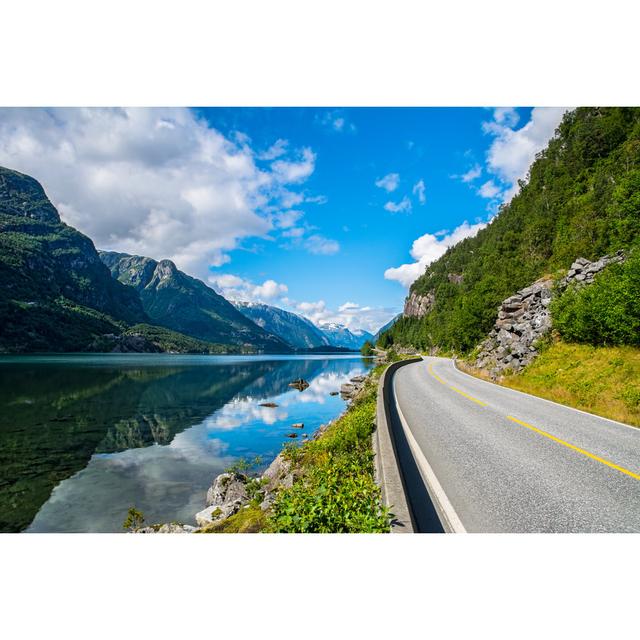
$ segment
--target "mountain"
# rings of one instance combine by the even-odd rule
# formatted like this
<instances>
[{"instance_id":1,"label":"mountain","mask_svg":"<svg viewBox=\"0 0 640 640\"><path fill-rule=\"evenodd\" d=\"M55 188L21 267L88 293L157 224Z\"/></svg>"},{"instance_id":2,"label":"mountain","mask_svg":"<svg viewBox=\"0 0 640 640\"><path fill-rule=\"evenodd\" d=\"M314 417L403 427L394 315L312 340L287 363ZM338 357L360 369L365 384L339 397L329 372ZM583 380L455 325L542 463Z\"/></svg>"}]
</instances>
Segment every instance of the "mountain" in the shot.
<instances>
[{"instance_id":1,"label":"mountain","mask_svg":"<svg viewBox=\"0 0 640 640\"><path fill-rule=\"evenodd\" d=\"M277 336L296 349L307 349L331 345L329 339L309 320L294 313L272 306L260 303L238 301L233 303L238 310L268 332Z\"/></svg>"},{"instance_id":2,"label":"mountain","mask_svg":"<svg viewBox=\"0 0 640 640\"><path fill-rule=\"evenodd\" d=\"M569 268L577 257L593 261L606 254L612 255L619 250L631 250L640 244L640 108L585 108L567 112L547 148L539 154L529 170L528 181L520 183L520 190L484 230L452 247L426 270L411 286L403 317L386 333L389 341L425 349L439 347L460 352L470 352L492 328L501 302L543 276L556 274Z\"/></svg>"},{"instance_id":3,"label":"mountain","mask_svg":"<svg viewBox=\"0 0 640 640\"><path fill-rule=\"evenodd\" d=\"M151 258L112 252L100 252L100 257L115 279L139 295L144 310L153 323L198 339L210 342L242 346L272 352L290 351L290 347L282 340L254 323L224 298L202 282L180 271L171 260L157 261Z\"/></svg>"},{"instance_id":4,"label":"mountain","mask_svg":"<svg viewBox=\"0 0 640 640\"><path fill-rule=\"evenodd\" d=\"M91 240L60 220L59 214L46 195L43 188L34 178L0 166L0 318L0 352L51 351L84 350L97 335L120 332L127 324L149 322L137 293L113 279L101 260Z\"/></svg>"},{"instance_id":5,"label":"mountain","mask_svg":"<svg viewBox=\"0 0 640 640\"><path fill-rule=\"evenodd\" d=\"M328 339L330 344L333 346L346 348L358 351L365 342L372 340L373 336L369 332L362 330L358 330L350 331L346 326L336 323L328 323L326 324L320 324L319 328Z\"/></svg>"},{"instance_id":6,"label":"mountain","mask_svg":"<svg viewBox=\"0 0 640 640\"><path fill-rule=\"evenodd\" d=\"M378 330L373 336L372 342L375 344L383 333L387 331L401 318L403 314L399 313L393 318Z\"/></svg>"}]
</instances>

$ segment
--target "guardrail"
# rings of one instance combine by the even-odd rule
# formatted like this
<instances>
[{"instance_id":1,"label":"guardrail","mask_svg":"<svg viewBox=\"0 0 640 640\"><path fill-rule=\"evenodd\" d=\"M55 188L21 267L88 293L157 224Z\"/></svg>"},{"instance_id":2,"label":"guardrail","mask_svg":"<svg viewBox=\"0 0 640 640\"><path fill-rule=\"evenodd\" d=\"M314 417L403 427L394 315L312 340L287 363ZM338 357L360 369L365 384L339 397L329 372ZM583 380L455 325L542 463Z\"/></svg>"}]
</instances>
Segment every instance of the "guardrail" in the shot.
<instances>
[{"instance_id":1,"label":"guardrail","mask_svg":"<svg viewBox=\"0 0 640 640\"><path fill-rule=\"evenodd\" d=\"M416 529L413 519L402 474L400 469L392 427L391 407L392 395L392 381L394 373L404 365L422 361L420 357L403 360L390 364L384 371L379 381L377 400L377 427L373 435L373 445L375 454L375 461L376 481L381 489L383 504L389 507L394 516L391 528L391 533L414 533Z\"/></svg>"}]
</instances>

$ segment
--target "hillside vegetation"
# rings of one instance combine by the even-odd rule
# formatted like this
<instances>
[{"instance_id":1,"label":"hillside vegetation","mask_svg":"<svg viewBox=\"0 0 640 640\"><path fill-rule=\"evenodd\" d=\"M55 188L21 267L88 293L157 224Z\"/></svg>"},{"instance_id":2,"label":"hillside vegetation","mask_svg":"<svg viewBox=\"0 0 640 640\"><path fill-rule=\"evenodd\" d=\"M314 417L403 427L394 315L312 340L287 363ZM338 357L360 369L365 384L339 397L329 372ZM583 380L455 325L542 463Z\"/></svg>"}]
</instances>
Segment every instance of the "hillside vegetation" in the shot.
<instances>
[{"instance_id":1,"label":"hillside vegetation","mask_svg":"<svg viewBox=\"0 0 640 640\"><path fill-rule=\"evenodd\" d=\"M628 424L640 426L640 349L631 347L596 347L588 345L557 342L543 351L540 356L519 375L503 377L502 383L506 386Z\"/></svg>"},{"instance_id":2,"label":"hillside vegetation","mask_svg":"<svg viewBox=\"0 0 640 640\"><path fill-rule=\"evenodd\" d=\"M433 292L435 300L431 311L421 318L402 317L383 337L384 341L426 349L433 347L465 353L470 351L483 339L494 323L498 306L502 300L546 274L555 274L568 267L579 256L592 260L622 248L628 252L637 246L640 235L640 108L580 108L566 114L554 138L531 166L527 183L521 183L521 190L485 229L448 250L446 254L429 266L424 274L414 282L410 292L422 295ZM637 336L637 300L638 274L637 262L632 261L629 267L612 270L613 275L602 278L602 285L590 291L568 293L555 308L559 329L568 339L605 344L633 343L632 334ZM598 300L602 303L612 293L618 302L604 324L588 308ZM628 321L633 304L632 316L636 318L623 337L621 326ZM622 273L624 269L626 284L614 284Z\"/></svg>"}]
</instances>

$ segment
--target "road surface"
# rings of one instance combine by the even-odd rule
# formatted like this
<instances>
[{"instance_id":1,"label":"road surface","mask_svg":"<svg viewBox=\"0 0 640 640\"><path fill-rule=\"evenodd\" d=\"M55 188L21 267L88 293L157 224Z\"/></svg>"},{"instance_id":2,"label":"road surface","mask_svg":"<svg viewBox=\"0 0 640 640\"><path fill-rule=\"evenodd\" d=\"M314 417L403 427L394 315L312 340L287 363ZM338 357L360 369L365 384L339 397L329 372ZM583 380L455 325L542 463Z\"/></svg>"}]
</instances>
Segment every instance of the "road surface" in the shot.
<instances>
[{"instance_id":1,"label":"road surface","mask_svg":"<svg viewBox=\"0 0 640 640\"><path fill-rule=\"evenodd\" d=\"M441 516L447 520L447 530L476 532L640 532L640 430L477 379L458 370L451 359L430 357L399 369L394 376L393 385L398 413L422 476L428 480L430 494Z\"/></svg>"}]
</instances>

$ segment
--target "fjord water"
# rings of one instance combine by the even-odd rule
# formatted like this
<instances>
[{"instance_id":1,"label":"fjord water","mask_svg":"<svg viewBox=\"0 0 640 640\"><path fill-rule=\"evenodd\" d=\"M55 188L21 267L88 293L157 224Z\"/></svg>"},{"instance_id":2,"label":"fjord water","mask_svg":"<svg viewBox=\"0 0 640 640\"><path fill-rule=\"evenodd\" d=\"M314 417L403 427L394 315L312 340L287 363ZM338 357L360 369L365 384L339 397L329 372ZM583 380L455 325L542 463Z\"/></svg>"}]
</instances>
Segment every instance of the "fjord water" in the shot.
<instances>
[{"instance_id":1,"label":"fjord water","mask_svg":"<svg viewBox=\"0 0 640 640\"><path fill-rule=\"evenodd\" d=\"M143 512L148 523L176 521L193 524L195 513L205 507L205 494L214 477L239 459L262 456L265 466L277 455L292 432L309 434L341 413L346 403L338 396L329 395L350 378L368 369L372 363L358 356L240 356L110 355L0 356L0 532L118 532L131 505ZM311 385L301 393L287 385L297 378L305 378ZM303 431L291 430L292 423L304 422ZM275 408L259 406L267 401L278 404Z\"/></svg>"}]
</instances>

